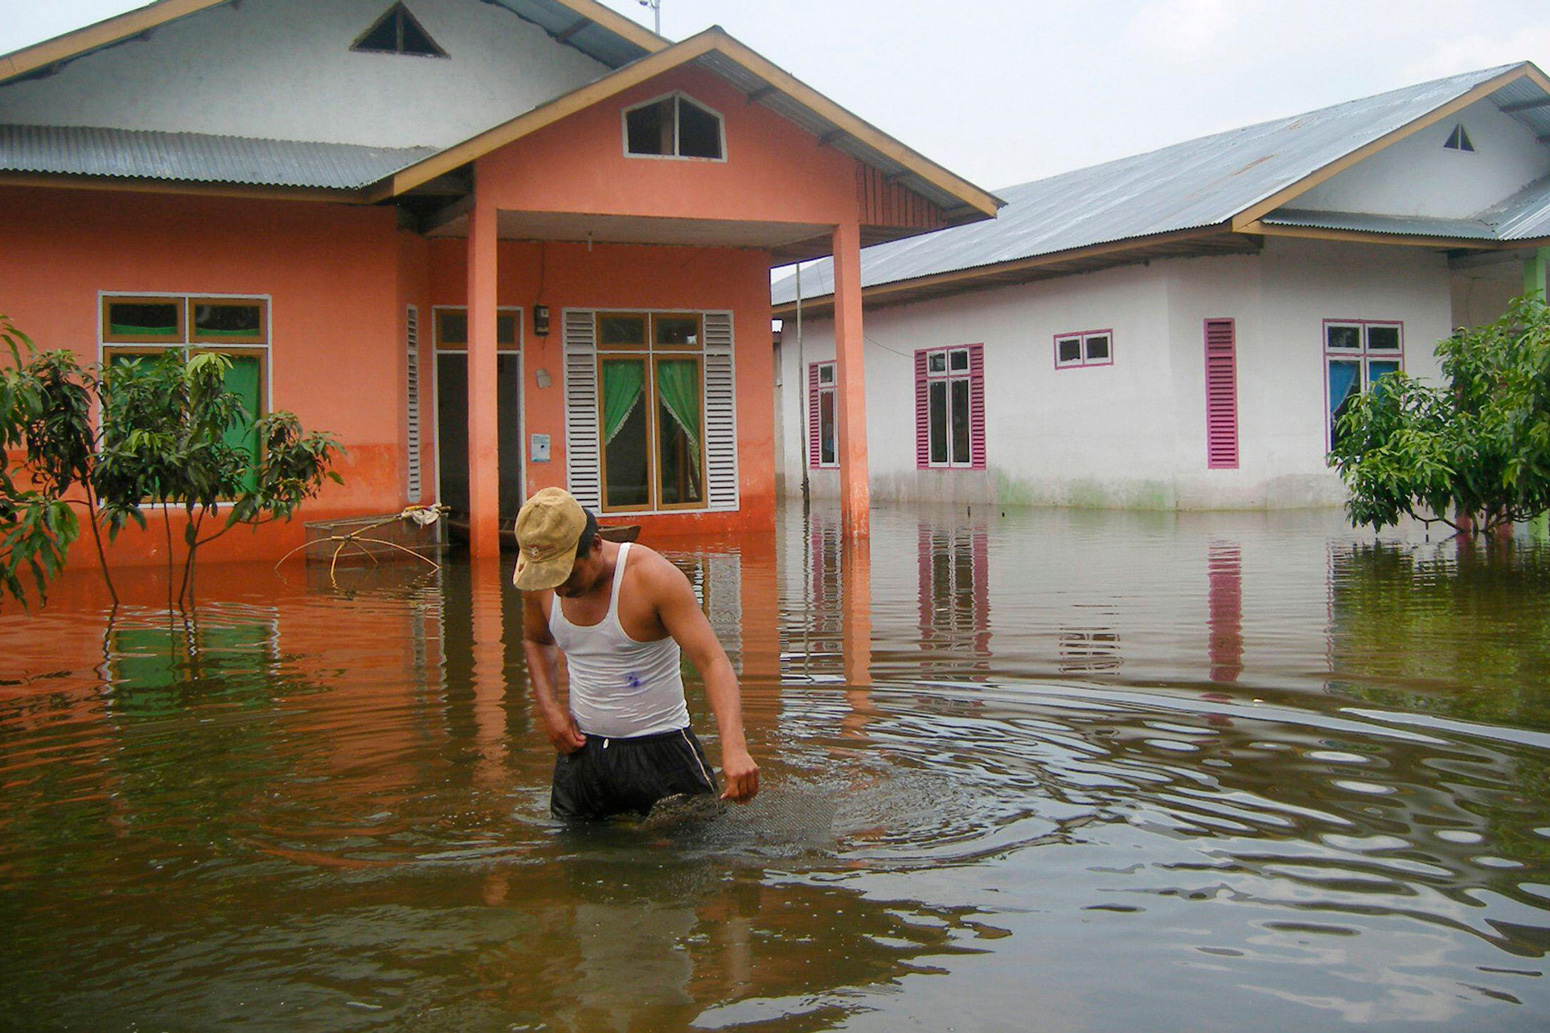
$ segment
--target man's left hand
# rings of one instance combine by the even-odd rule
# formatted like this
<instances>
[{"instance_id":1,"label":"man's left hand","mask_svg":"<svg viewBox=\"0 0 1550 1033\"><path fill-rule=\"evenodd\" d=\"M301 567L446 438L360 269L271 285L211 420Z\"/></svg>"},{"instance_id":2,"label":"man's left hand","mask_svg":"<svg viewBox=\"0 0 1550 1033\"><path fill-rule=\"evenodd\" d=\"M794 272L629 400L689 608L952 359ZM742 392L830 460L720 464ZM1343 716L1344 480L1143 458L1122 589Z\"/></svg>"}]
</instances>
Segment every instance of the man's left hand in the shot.
<instances>
[{"instance_id":1,"label":"man's left hand","mask_svg":"<svg viewBox=\"0 0 1550 1033\"><path fill-rule=\"evenodd\" d=\"M751 801L759 791L758 775L759 768L745 749L725 752L723 758L723 771L726 787L721 795L722 799L743 803Z\"/></svg>"}]
</instances>

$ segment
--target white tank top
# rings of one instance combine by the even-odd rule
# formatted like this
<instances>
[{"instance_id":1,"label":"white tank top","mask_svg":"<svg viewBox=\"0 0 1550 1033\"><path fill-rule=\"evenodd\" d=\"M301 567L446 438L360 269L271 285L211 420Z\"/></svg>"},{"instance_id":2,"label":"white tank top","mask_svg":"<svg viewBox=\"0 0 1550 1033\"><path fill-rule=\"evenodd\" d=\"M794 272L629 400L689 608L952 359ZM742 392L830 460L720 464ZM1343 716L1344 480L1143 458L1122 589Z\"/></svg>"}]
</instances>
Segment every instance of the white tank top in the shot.
<instances>
[{"instance_id":1,"label":"white tank top","mask_svg":"<svg viewBox=\"0 0 1550 1033\"><path fill-rule=\"evenodd\" d=\"M626 635L617 613L630 543L620 544L607 613L597 625L577 626L565 617L558 595L553 595L548 620L551 635L565 656L569 678L569 708L579 730L586 734L619 738L662 733L687 728L689 721L680 667L680 647L670 635L658 641L640 642Z\"/></svg>"}]
</instances>

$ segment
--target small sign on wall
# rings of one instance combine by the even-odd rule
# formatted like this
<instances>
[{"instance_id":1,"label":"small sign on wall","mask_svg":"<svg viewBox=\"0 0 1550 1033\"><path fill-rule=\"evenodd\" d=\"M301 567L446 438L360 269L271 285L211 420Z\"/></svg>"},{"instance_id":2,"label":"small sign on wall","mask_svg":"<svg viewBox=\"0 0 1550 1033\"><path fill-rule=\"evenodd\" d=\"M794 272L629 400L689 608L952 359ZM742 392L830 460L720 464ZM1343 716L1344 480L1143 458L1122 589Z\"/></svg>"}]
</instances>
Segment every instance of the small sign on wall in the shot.
<instances>
[{"instance_id":1,"label":"small sign on wall","mask_svg":"<svg viewBox=\"0 0 1550 1033\"><path fill-rule=\"evenodd\" d=\"M531 444L530 451L531 461L535 463L546 463L550 461L551 455L551 436L547 434L535 433L531 435Z\"/></svg>"}]
</instances>

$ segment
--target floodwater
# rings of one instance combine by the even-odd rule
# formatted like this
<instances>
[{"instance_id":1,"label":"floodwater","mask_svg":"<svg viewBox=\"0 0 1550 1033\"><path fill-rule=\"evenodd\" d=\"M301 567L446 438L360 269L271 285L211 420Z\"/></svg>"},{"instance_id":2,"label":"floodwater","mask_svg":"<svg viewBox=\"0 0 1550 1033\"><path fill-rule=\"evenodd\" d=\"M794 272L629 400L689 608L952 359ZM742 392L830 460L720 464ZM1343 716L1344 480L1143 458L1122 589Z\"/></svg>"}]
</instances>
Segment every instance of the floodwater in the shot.
<instances>
[{"instance_id":1,"label":"floodwater","mask_svg":"<svg viewBox=\"0 0 1550 1033\"><path fill-rule=\"evenodd\" d=\"M547 817L548 750L525 691L518 599L494 565L351 567L334 587L319 567L207 567L196 621L170 619L148 574L112 620L91 577L67 576L45 611L0 613L0 1028L27 1030L1186 1030L1544 1030L1550 1011L1550 548L1528 536L1469 552L1411 530L1378 538L1345 528L1338 513L1168 515L960 510L876 510L870 546L845 547L835 515L786 511L774 536L656 543L687 571L742 677L749 735L767 789L751 807L687 806L640 821L566 830ZM715 732L695 683L690 706L714 759Z\"/></svg>"}]
</instances>

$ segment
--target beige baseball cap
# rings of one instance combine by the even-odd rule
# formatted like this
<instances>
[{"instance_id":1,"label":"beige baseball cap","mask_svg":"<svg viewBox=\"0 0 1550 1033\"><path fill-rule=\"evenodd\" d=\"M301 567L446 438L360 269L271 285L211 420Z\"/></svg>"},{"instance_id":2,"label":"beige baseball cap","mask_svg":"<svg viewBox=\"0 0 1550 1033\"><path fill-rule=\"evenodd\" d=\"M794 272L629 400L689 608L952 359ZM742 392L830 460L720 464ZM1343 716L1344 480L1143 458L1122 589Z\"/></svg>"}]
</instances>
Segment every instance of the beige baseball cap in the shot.
<instances>
[{"instance_id":1,"label":"beige baseball cap","mask_svg":"<svg viewBox=\"0 0 1550 1033\"><path fill-rule=\"evenodd\" d=\"M515 522L515 532L520 551L513 578L514 585L521 591L547 590L562 584L569 576L574 564L578 542L587 525L585 512L575 498L563 489L552 487L539 490L523 504Z\"/></svg>"}]
</instances>

